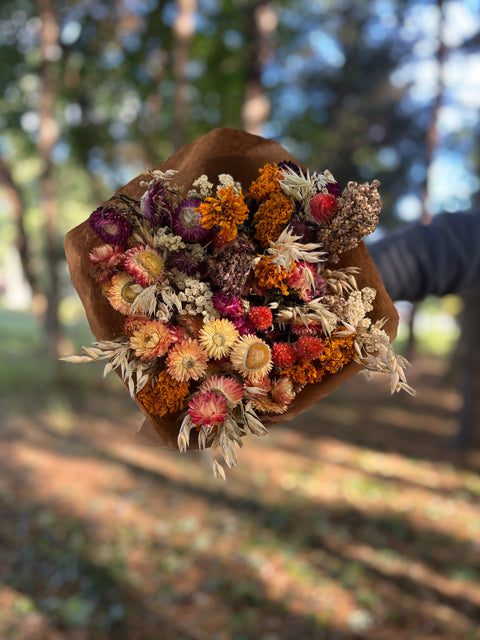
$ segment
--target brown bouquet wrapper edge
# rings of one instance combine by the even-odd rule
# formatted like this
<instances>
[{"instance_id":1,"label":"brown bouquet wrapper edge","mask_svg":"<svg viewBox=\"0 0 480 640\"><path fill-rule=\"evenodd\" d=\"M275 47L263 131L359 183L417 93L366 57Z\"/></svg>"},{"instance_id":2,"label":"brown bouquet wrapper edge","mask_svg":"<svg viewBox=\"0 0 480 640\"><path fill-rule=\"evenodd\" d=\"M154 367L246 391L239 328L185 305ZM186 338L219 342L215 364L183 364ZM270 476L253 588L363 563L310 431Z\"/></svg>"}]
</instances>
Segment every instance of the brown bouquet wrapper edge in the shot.
<instances>
[{"instance_id":1,"label":"brown bouquet wrapper edge","mask_svg":"<svg viewBox=\"0 0 480 640\"><path fill-rule=\"evenodd\" d=\"M216 129L181 149L167 160L154 168L163 171L173 169L179 171L174 182L189 189L193 181L202 174L207 174L210 180L215 180L220 173L228 173L241 183L245 190L258 175L258 169L268 163L290 160L298 165L303 166L278 143L240 131L227 129ZM89 274L90 263L87 256L93 247L103 243L93 232L87 220L70 231L65 237L65 252L73 284L83 304L91 330L98 341L111 340L123 334L124 316L113 309ZM353 266L359 267L362 272L356 277L359 288L366 286L376 289L377 293L373 310L369 315L373 322L382 318L388 319L384 328L392 341L396 335L398 323L398 314L384 287L379 274L363 242L354 249L344 254L334 268ZM336 374L326 374L320 383L309 385L298 394L286 412L280 415L260 416L266 427L278 422L284 422L308 409L363 368L353 361ZM136 437L144 442L170 449L177 449L177 437L181 420L171 416L160 417L150 415L138 401L137 404L146 418ZM140 186L140 181L149 179L143 173L123 187L119 191L139 201L146 188ZM196 439L192 439L189 449L198 449Z\"/></svg>"}]
</instances>

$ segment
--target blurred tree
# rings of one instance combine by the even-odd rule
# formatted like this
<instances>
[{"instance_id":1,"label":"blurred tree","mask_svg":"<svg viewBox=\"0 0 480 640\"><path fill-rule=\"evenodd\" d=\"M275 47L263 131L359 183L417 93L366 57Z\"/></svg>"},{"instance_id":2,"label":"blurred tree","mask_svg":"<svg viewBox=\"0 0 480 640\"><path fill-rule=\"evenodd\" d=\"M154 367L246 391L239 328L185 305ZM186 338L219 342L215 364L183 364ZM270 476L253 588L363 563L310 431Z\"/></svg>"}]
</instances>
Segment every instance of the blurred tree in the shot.
<instances>
[{"instance_id":1,"label":"blurred tree","mask_svg":"<svg viewBox=\"0 0 480 640\"><path fill-rule=\"evenodd\" d=\"M11 219L1 218L0 251L5 247L14 227L25 273L30 285L50 298L50 311L57 306L54 293L62 288L54 262L60 258L62 235L132 176L169 156L175 148L217 126L242 127L278 139L311 168L329 168L340 181L380 178L384 200L383 227L397 226L401 202L420 202L428 164L427 131L433 119L437 130L442 127L441 145L430 155L435 183L442 154L453 154L468 176L455 191L455 201L466 207L479 188L472 177L479 174L478 119L461 102L462 94L447 82L449 63L456 56L463 65L478 51L478 24L464 25L469 8L451 0L374 0L368 3L326 0L169 0L97 0L90 2L47 0L6 0L0 7L0 84L3 93L0 102L0 174L10 206ZM441 100L429 84L436 58L445 69ZM443 8L445 24L443 49L437 47L438 10ZM439 195L431 209L439 210ZM463 10L463 22L454 19ZM47 226L42 211L49 214Z\"/></svg>"},{"instance_id":2,"label":"blurred tree","mask_svg":"<svg viewBox=\"0 0 480 640\"><path fill-rule=\"evenodd\" d=\"M250 26L248 31L251 35L248 44L248 55L246 69L246 79L244 97L242 108L242 126L245 131L259 135L261 134L270 114L270 100L262 82L262 70L272 52L272 39L278 23L276 14L269 0L256 0L252 5L249 12Z\"/></svg>"},{"instance_id":3,"label":"blurred tree","mask_svg":"<svg viewBox=\"0 0 480 640\"><path fill-rule=\"evenodd\" d=\"M40 87L38 99L38 132L36 142L42 166L40 177L41 202L45 218L45 256L47 268L47 282L45 287L47 304L45 321L49 350L53 362L57 364L59 355L60 326L58 313L60 292L58 271L61 254L57 251L58 229L58 208L57 193L53 162L53 151L59 139L59 130L55 115L55 104L57 92L57 70L52 63L58 57L60 28L58 15L51 0L37 0L38 17L40 21L40 64L39 71Z\"/></svg>"},{"instance_id":4,"label":"blurred tree","mask_svg":"<svg viewBox=\"0 0 480 640\"><path fill-rule=\"evenodd\" d=\"M189 88L187 74L191 43L195 32L195 16L197 8L196 0L176 0L177 8L177 14L173 26L173 33L174 37L173 44L172 60L174 88L173 141L174 148L178 149L186 144L185 130L188 119L188 92Z\"/></svg>"}]
</instances>

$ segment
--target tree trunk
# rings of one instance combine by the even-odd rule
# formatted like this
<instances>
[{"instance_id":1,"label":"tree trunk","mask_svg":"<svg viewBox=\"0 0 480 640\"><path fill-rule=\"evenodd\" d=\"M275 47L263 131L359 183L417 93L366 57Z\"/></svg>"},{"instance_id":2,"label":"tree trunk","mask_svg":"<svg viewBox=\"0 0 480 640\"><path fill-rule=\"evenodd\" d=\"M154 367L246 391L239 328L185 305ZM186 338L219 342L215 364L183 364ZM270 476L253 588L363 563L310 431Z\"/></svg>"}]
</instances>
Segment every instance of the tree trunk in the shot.
<instances>
[{"instance_id":1,"label":"tree trunk","mask_svg":"<svg viewBox=\"0 0 480 640\"><path fill-rule=\"evenodd\" d=\"M242 126L245 131L258 135L262 134L262 129L268 119L270 112L270 101L264 89L261 78L262 67L272 50L272 38L277 26L277 17L268 0L260 0L255 2L249 15L250 24L248 31L251 35L248 55L246 84L242 112Z\"/></svg>"},{"instance_id":2,"label":"tree trunk","mask_svg":"<svg viewBox=\"0 0 480 640\"><path fill-rule=\"evenodd\" d=\"M29 239L25 229L24 220L25 206L22 193L14 179L10 168L2 157L0 157L0 181L4 186L7 198L10 202L16 226L16 239L15 243L20 259L24 276L34 296L39 293L37 278L32 266Z\"/></svg>"},{"instance_id":3,"label":"tree trunk","mask_svg":"<svg viewBox=\"0 0 480 640\"><path fill-rule=\"evenodd\" d=\"M436 150L439 144L439 134L438 125L440 110L444 100L445 86L445 63L447 50L444 39L445 29L445 21L444 0L437 0L437 5L439 13L437 34L438 42L436 57L437 67L438 71L437 76L437 86L435 100L430 114L430 118L426 134L425 169L425 175L422 187L421 202L421 222L428 225L432 219L432 215L428 203L430 192L429 174ZM408 344L408 358L413 359L416 347L415 337L413 331L416 309L415 304L411 311L411 317L409 325Z\"/></svg>"},{"instance_id":4,"label":"tree trunk","mask_svg":"<svg viewBox=\"0 0 480 640\"><path fill-rule=\"evenodd\" d=\"M197 0L176 0L178 12L173 27L174 42L173 47L174 102L174 109L172 139L175 150L181 148L186 142L185 126L188 118L188 81L186 70L190 54L190 47L195 28L195 15L197 7Z\"/></svg>"},{"instance_id":5,"label":"tree trunk","mask_svg":"<svg viewBox=\"0 0 480 640\"><path fill-rule=\"evenodd\" d=\"M438 39L438 45L436 54L437 70L437 87L435 99L430 115L429 123L426 134L426 145L425 164L426 168L422 191L422 215L421 220L424 224L428 224L431 220L431 213L428 207L429 185L429 171L433 161L434 155L439 143L439 136L438 125L440 110L444 100L445 88L445 66L447 50L444 38L445 32L445 22L444 0L437 0L437 5L439 13L438 31L437 35Z\"/></svg>"},{"instance_id":6,"label":"tree trunk","mask_svg":"<svg viewBox=\"0 0 480 640\"><path fill-rule=\"evenodd\" d=\"M37 142L38 153L42 161L43 167L40 184L43 209L45 217L45 251L48 280L46 316L45 321L49 353L55 366L58 361L60 333L60 329L58 313L59 305L59 285L58 268L59 256L57 250L57 222L58 218L55 182L53 172L52 152L59 137L59 132L54 113L56 83L53 62L57 55L59 44L59 24L52 0L37 0L38 13L41 23L40 39L41 67L40 71L41 85L39 100L39 130Z\"/></svg>"}]
</instances>

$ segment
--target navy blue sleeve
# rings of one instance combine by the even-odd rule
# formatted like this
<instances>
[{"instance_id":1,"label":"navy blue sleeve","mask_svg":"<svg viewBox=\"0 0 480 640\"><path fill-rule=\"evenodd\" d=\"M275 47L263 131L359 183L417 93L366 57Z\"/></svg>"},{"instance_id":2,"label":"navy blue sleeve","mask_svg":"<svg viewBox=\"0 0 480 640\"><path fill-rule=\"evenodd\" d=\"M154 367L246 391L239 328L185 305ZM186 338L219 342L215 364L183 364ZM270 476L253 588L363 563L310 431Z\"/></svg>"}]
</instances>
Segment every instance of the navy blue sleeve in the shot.
<instances>
[{"instance_id":1,"label":"navy blue sleeve","mask_svg":"<svg viewBox=\"0 0 480 640\"><path fill-rule=\"evenodd\" d=\"M393 300L419 301L429 295L441 296L452 293L460 293L480 285L480 210L474 213L437 214L429 225L415 224L385 237L367 246L381 276L388 293Z\"/></svg>"}]
</instances>

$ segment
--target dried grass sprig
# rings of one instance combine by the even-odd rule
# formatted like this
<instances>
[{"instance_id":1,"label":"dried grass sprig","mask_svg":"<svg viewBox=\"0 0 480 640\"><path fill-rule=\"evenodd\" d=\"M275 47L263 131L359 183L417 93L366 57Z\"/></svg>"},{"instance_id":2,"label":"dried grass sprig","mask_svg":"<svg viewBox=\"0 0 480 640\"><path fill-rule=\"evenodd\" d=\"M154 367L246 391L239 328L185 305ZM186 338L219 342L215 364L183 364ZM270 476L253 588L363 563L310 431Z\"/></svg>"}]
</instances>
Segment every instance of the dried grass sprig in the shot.
<instances>
[{"instance_id":1,"label":"dried grass sprig","mask_svg":"<svg viewBox=\"0 0 480 640\"><path fill-rule=\"evenodd\" d=\"M59 359L63 361L73 363L83 363L101 360L109 360L104 368L104 377L114 370L118 370L122 379L127 386L132 398L140 391L151 378L154 367L151 363L145 363L135 357L134 352L130 349L128 337L123 336L111 341L99 341L88 347L82 347L83 356L65 356Z\"/></svg>"},{"instance_id":2,"label":"dried grass sprig","mask_svg":"<svg viewBox=\"0 0 480 640\"><path fill-rule=\"evenodd\" d=\"M382 320L374 324L370 330L362 334L357 334L355 342L355 349L358 357L356 361L363 365L367 370L379 372L390 376L390 389L392 394L403 390L411 395L415 395L415 390L408 384L406 379L405 370L410 364L404 357L395 353L391 345L387 334L380 328L386 321Z\"/></svg>"},{"instance_id":3,"label":"dried grass sprig","mask_svg":"<svg viewBox=\"0 0 480 640\"><path fill-rule=\"evenodd\" d=\"M282 328L294 321L300 320L307 328L310 323L320 323L325 334L330 335L337 325L342 322L340 317L321 302L320 299L315 299L303 305L287 307L280 310L277 315L277 320Z\"/></svg>"},{"instance_id":4,"label":"dried grass sprig","mask_svg":"<svg viewBox=\"0 0 480 640\"><path fill-rule=\"evenodd\" d=\"M346 295L358 289L358 285L355 276L360 273L360 269L356 267L348 267L336 270L326 269L321 274L327 284L327 286L334 294L342 296Z\"/></svg>"}]
</instances>

